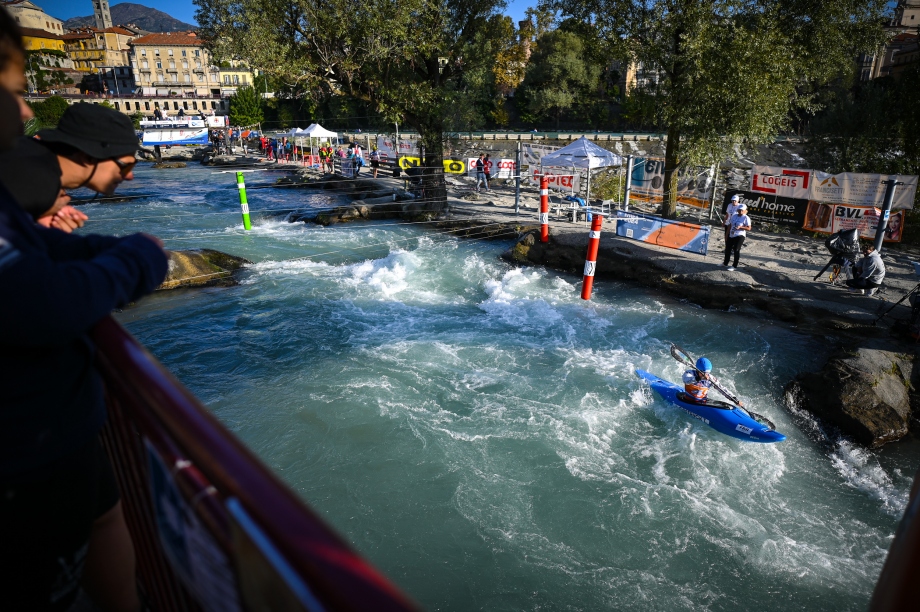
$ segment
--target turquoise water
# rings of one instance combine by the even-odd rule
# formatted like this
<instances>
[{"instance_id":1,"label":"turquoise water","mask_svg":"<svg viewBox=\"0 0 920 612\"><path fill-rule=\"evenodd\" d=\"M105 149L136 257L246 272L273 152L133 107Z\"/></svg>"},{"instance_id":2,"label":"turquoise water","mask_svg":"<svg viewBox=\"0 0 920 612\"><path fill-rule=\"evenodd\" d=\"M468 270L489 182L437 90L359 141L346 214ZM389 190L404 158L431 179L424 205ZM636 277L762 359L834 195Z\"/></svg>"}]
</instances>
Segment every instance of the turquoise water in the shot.
<instances>
[{"instance_id":1,"label":"turquoise water","mask_svg":"<svg viewBox=\"0 0 920 612\"><path fill-rule=\"evenodd\" d=\"M118 317L156 356L333 526L423 607L433 610L758 610L763 609L864 610L901 514L920 452L912 442L879 453L824 439L813 421L782 408L782 387L799 371L821 367L827 352L823 343L759 320L697 308L626 285L599 281L590 304L580 300L580 278L535 268L514 269L497 258L511 243L456 240L409 224L377 222L325 228L284 222L285 209L333 206L338 200L305 191L250 190L253 212L253 231L243 233L232 175L196 168L156 171L143 166L130 189L156 196L136 203L86 205L93 232L147 231L162 236L169 248L213 247L252 260L235 287L157 293ZM790 438L780 445L755 445L726 438L665 404L641 385L632 372L639 367L676 381L682 370L667 352L670 340L711 358L721 379ZM272 175L248 175L248 185L269 182Z\"/></svg>"}]
</instances>

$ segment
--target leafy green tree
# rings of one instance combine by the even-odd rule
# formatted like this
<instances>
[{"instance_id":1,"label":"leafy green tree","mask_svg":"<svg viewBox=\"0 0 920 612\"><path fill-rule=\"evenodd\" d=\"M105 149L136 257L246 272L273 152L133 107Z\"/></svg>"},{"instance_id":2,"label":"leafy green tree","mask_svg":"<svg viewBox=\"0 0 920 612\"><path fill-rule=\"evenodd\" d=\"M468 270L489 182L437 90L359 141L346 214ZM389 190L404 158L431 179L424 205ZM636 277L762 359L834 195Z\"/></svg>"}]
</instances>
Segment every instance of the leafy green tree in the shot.
<instances>
[{"instance_id":1,"label":"leafy green tree","mask_svg":"<svg viewBox=\"0 0 920 612\"><path fill-rule=\"evenodd\" d=\"M67 110L69 105L65 99L59 96L52 96L40 102L28 102L35 116L36 123L41 125L38 129L46 127L56 127L63 113Z\"/></svg>"},{"instance_id":2,"label":"leafy green tree","mask_svg":"<svg viewBox=\"0 0 920 612\"><path fill-rule=\"evenodd\" d=\"M558 129L562 114L574 108L588 106L597 97L602 67L585 59L586 46L581 36L558 28L537 39L537 49L531 56L525 77L517 93L525 102L527 110L536 118L547 117L554 118Z\"/></svg>"},{"instance_id":3,"label":"leafy green tree","mask_svg":"<svg viewBox=\"0 0 920 612\"><path fill-rule=\"evenodd\" d=\"M805 156L813 166L829 172L861 172L891 174L920 174L920 110L907 101L914 100L920 95L920 64L916 64L904 70L899 80L888 77L878 79L849 88L839 87L834 89L825 109L814 117L807 131Z\"/></svg>"},{"instance_id":4,"label":"leafy green tree","mask_svg":"<svg viewBox=\"0 0 920 612\"><path fill-rule=\"evenodd\" d=\"M423 163L429 175L441 175L445 118L452 110L465 102L459 92L462 76L475 67L490 63L492 59L472 46L477 34L488 25L489 17L505 5L501 2L447 2L443 0L365 0L358 4L317 0L195 0L198 10L195 14L205 39L211 41L217 55L240 57L252 66L261 67L299 89L317 96L344 95L371 103L389 121L418 130L425 153ZM435 188L432 196L443 201L443 190Z\"/></svg>"},{"instance_id":5,"label":"leafy green tree","mask_svg":"<svg viewBox=\"0 0 920 612\"><path fill-rule=\"evenodd\" d=\"M136 130L141 128L141 121L144 120L144 114L139 110L130 115L133 125Z\"/></svg>"},{"instance_id":6,"label":"leafy green tree","mask_svg":"<svg viewBox=\"0 0 920 612\"><path fill-rule=\"evenodd\" d=\"M666 196L662 214L675 217L678 170L682 165L707 165L722 158L736 142L766 142L789 124L791 110L812 107L815 89L852 70L853 60L860 52L874 52L885 38L882 28L886 0L643 0L542 0L541 5L595 26L606 44L611 56L654 72L658 84L650 92L667 131L665 162Z\"/></svg>"},{"instance_id":7,"label":"leafy green tree","mask_svg":"<svg viewBox=\"0 0 920 612\"><path fill-rule=\"evenodd\" d=\"M262 106L262 99L253 87L246 85L238 88L236 93L231 96L229 102L229 114L231 124L238 126L249 126L261 123L264 117Z\"/></svg>"}]
</instances>

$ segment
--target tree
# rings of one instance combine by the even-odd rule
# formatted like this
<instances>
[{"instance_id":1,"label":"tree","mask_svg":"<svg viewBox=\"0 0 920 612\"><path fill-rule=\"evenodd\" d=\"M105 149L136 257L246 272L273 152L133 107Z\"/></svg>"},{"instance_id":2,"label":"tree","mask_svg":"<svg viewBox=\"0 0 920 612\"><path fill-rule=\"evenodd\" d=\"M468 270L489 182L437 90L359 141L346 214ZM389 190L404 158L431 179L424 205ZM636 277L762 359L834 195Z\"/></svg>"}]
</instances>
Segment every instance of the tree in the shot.
<instances>
[{"instance_id":1,"label":"tree","mask_svg":"<svg viewBox=\"0 0 920 612\"><path fill-rule=\"evenodd\" d=\"M853 59L861 52L873 53L885 39L882 29L886 0L657 0L542 0L542 5L596 26L612 56L649 71L657 83L651 92L667 134L665 161L666 196L662 214L675 218L678 168L684 165L708 165L722 158L736 142L765 142L787 126L792 110L811 107L816 89L852 69Z\"/></svg>"},{"instance_id":2,"label":"tree","mask_svg":"<svg viewBox=\"0 0 920 612\"><path fill-rule=\"evenodd\" d=\"M811 121L807 134L805 155L813 166L829 172L860 172L890 174L920 174L920 113L910 101L920 96L920 62L904 70L899 80L888 77L878 79L849 88L839 87L834 89L825 109Z\"/></svg>"},{"instance_id":3,"label":"tree","mask_svg":"<svg viewBox=\"0 0 920 612\"><path fill-rule=\"evenodd\" d=\"M262 101L260 96L253 87L245 85L238 88L236 92L230 97L229 104L229 114L231 124L238 126L251 126L262 122L264 116L262 108Z\"/></svg>"},{"instance_id":4,"label":"tree","mask_svg":"<svg viewBox=\"0 0 920 612\"><path fill-rule=\"evenodd\" d=\"M558 129L562 114L571 109L591 103L597 95L602 67L585 59L586 47L581 37L573 32L558 29L548 33L537 39L537 49L531 56L527 71L519 91L528 111L536 117L554 117Z\"/></svg>"},{"instance_id":5,"label":"tree","mask_svg":"<svg viewBox=\"0 0 920 612\"><path fill-rule=\"evenodd\" d=\"M32 109L36 119L36 123L39 124L39 129L47 127L56 127L61 117L67 109L69 105L65 99L59 96L51 96L43 101L37 102L30 102L29 105Z\"/></svg>"},{"instance_id":6,"label":"tree","mask_svg":"<svg viewBox=\"0 0 920 612\"><path fill-rule=\"evenodd\" d=\"M423 164L429 179L441 175L445 118L451 110L464 102L457 90L463 74L490 60L472 46L477 34L487 25L489 16L504 6L503 2L447 2L443 0L366 0L359 3L328 2L323 0L196 0L196 18L217 56L237 56L300 89L318 96L343 95L369 102L387 119L418 130L425 154ZM435 198L444 202L443 187L432 189Z\"/></svg>"}]
</instances>

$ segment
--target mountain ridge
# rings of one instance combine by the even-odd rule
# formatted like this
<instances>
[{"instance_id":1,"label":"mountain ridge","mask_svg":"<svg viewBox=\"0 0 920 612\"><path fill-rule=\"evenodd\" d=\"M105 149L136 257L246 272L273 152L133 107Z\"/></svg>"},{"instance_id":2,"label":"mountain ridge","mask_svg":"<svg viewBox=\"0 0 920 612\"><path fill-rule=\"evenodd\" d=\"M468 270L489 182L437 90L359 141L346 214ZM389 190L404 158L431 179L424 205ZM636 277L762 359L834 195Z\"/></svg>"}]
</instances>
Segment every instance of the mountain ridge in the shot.
<instances>
[{"instance_id":1,"label":"mountain ridge","mask_svg":"<svg viewBox=\"0 0 920 612\"><path fill-rule=\"evenodd\" d=\"M110 6L113 25L123 24L125 25L132 24L148 32L170 32L196 30L197 26L183 22L162 11L139 4L128 2ZM88 26L95 26L95 21L93 15L71 18L63 22L64 29L73 29Z\"/></svg>"}]
</instances>

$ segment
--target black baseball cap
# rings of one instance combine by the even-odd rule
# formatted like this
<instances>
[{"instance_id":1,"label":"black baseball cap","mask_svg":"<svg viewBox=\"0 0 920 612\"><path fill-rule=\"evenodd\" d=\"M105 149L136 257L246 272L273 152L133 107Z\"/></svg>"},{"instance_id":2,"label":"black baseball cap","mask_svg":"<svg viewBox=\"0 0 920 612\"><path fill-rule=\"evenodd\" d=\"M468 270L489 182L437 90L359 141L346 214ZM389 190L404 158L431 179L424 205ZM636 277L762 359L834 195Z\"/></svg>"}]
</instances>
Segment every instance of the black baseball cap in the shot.
<instances>
[{"instance_id":1,"label":"black baseball cap","mask_svg":"<svg viewBox=\"0 0 920 612\"><path fill-rule=\"evenodd\" d=\"M96 159L105 160L133 154L140 148L137 136L131 119L119 111L95 104L85 103L78 103L70 106L63 114L56 128L38 131L38 136L43 142L66 144Z\"/></svg>"},{"instance_id":2,"label":"black baseball cap","mask_svg":"<svg viewBox=\"0 0 920 612\"><path fill-rule=\"evenodd\" d=\"M21 207L36 220L53 206L61 188L61 172L57 157L54 153L31 138L24 137L17 139L14 149L0 153L0 181L7 189Z\"/></svg>"}]
</instances>

